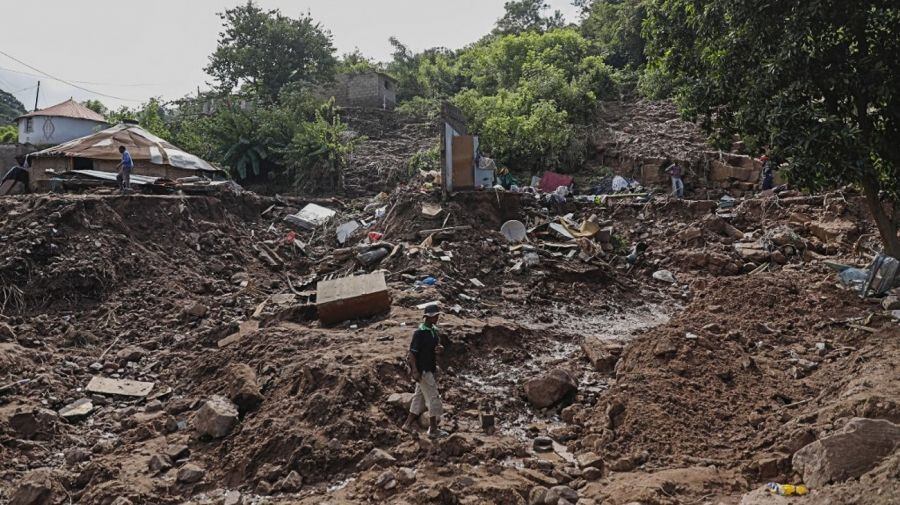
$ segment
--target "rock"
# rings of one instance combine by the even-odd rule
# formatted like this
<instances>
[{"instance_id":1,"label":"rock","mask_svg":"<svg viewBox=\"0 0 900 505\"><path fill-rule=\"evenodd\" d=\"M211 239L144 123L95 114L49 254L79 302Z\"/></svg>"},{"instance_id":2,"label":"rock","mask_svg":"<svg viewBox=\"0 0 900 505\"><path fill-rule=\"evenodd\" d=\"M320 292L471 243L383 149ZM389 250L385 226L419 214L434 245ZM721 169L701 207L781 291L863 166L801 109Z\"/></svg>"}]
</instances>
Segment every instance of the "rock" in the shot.
<instances>
[{"instance_id":1,"label":"rock","mask_svg":"<svg viewBox=\"0 0 900 505\"><path fill-rule=\"evenodd\" d=\"M619 359L623 351L622 344L614 342L606 341L593 337L586 337L582 343L581 348L585 355L597 371L607 374L612 374Z\"/></svg>"},{"instance_id":2,"label":"rock","mask_svg":"<svg viewBox=\"0 0 900 505\"><path fill-rule=\"evenodd\" d=\"M111 504L109 505L133 505L132 501L125 497L120 496L113 500Z\"/></svg>"},{"instance_id":3,"label":"rock","mask_svg":"<svg viewBox=\"0 0 900 505\"><path fill-rule=\"evenodd\" d=\"M50 469L44 468L29 471L22 479L12 494L8 503L10 505L42 505L55 503L60 496L61 491L60 487L56 482Z\"/></svg>"},{"instance_id":4,"label":"rock","mask_svg":"<svg viewBox=\"0 0 900 505\"><path fill-rule=\"evenodd\" d=\"M91 400L87 398L83 398L71 403L60 409L58 413L60 417L70 422L76 422L87 418L93 410L93 404Z\"/></svg>"},{"instance_id":5,"label":"rock","mask_svg":"<svg viewBox=\"0 0 900 505\"><path fill-rule=\"evenodd\" d=\"M675 284L677 281L673 274L667 270L658 270L653 273L652 276L654 279L673 284Z\"/></svg>"},{"instance_id":6,"label":"rock","mask_svg":"<svg viewBox=\"0 0 900 505\"><path fill-rule=\"evenodd\" d=\"M533 441L533 450L536 452L549 452L553 450L553 440L548 437L542 437L538 436Z\"/></svg>"},{"instance_id":7,"label":"rock","mask_svg":"<svg viewBox=\"0 0 900 505\"><path fill-rule=\"evenodd\" d=\"M231 276L230 280L232 284L239 285L245 282L249 282L249 274L246 272L237 272Z\"/></svg>"},{"instance_id":8,"label":"rock","mask_svg":"<svg viewBox=\"0 0 900 505\"><path fill-rule=\"evenodd\" d=\"M592 467L597 468L602 470L603 466L603 462L602 457L593 452L588 452L577 455L576 457L579 467L583 469L585 468Z\"/></svg>"},{"instance_id":9,"label":"rock","mask_svg":"<svg viewBox=\"0 0 900 505\"><path fill-rule=\"evenodd\" d=\"M393 393L387 398L387 403L403 409L404 411L408 411L414 394L412 393Z\"/></svg>"},{"instance_id":10,"label":"rock","mask_svg":"<svg viewBox=\"0 0 900 505\"><path fill-rule=\"evenodd\" d=\"M548 505L559 505L564 500L572 504L576 503L578 500L578 494L575 490L568 486L561 486L555 486L550 488L545 496L544 503Z\"/></svg>"},{"instance_id":11,"label":"rock","mask_svg":"<svg viewBox=\"0 0 900 505\"><path fill-rule=\"evenodd\" d=\"M891 454L900 443L900 426L889 421L878 419L853 418L839 431L810 444L797 451L793 457L793 469L802 476L805 483L815 489L831 482L841 482L849 478L858 477L876 466L886 455Z\"/></svg>"},{"instance_id":12,"label":"rock","mask_svg":"<svg viewBox=\"0 0 900 505\"><path fill-rule=\"evenodd\" d=\"M565 398L566 396L574 394L577 390L577 383L568 371L558 368L542 376L527 381L524 386L526 396L531 404L539 408L545 408L557 403Z\"/></svg>"},{"instance_id":13,"label":"rock","mask_svg":"<svg viewBox=\"0 0 900 505\"><path fill-rule=\"evenodd\" d=\"M256 478L272 483L280 479L283 474L283 468L279 465L269 463L265 463L256 471Z\"/></svg>"},{"instance_id":14,"label":"rock","mask_svg":"<svg viewBox=\"0 0 900 505\"><path fill-rule=\"evenodd\" d=\"M896 296L886 296L882 301L882 307L886 310L895 310L900 309L900 297Z\"/></svg>"},{"instance_id":15,"label":"rock","mask_svg":"<svg viewBox=\"0 0 900 505\"><path fill-rule=\"evenodd\" d=\"M755 470L759 478L765 480L775 478L782 474L783 467L789 467L789 456L782 454L766 455L756 458L751 464L751 468Z\"/></svg>"},{"instance_id":16,"label":"rock","mask_svg":"<svg viewBox=\"0 0 900 505\"><path fill-rule=\"evenodd\" d=\"M257 380L256 372L248 365L241 363L230 364L227 372L228 396L236 405L240 414L240 416L257 409L263 400Z\"/></svg>"},{"instance_id":17,"label":"rock","mask_svg":"<svg viewBox=\"0 0 900 505\"><path fill-rule=\"evenodd\" d=\"M202 468L192 463L188 463L181 467L178 472L176 478L177 482L188 484L196 483L203 479L205 472Z\"/></svg>"},{"instance_id":18,"label":"rock","mask_svg":"<svg viewBox=\"0 0 900 505\"><path fill-rule=\"evenodd\" d=\"M138 362L146 355L146 351L138 347L133 346L129 346L122 349L116 353L116 362L122 366L128 362Z\"/></svg>"},{"instance_id":19,"label":"rock","mask_svg":"<svg viewBox=\"0 0 900 505\"><path fill-rule=\"evenodd\" d=\"M857 231L857 225L853 222L845 219L837 218L834 218L823 221L809 223L809 229L810 233L825 243L834 242L846 239Z\"/></svg>"},{"instance_id":20,"label":"rock","mask_svg":"<svg viewBox=\"0 0 900 505\"><path fill-rule=\"evenodd\" d=\"M68 449L64 452L65 461L70 465L74 465L81 462L89 460L91 458L92 452L87 449L79 447L76 447Z\"/></svg>"},{"instance_id":21,"label":"rock","mask_svg":"<svg viewBox=\"0 0 900 505\"><path fill-rule=\"evenodd\" d=\"M530 490L528 500L528 505L544 505L546 496L549 490L543 486L535 486Z\"/></svg>"},{"instance_id":22,"label":"rock","mask_svg":"<svg viewBox=\"0 0 900 505\"><path fill-rule=\"evenodd\" d=\"M592 467L588 467L583 470L582 474L582 478L588 481L592 481L600 479L602 476L602 471L600 468Z\"/></svg>"},{"instance_id":23,"label":"rock","mask_svg":"<svg viewBox=\"0 0 900 505\"><path fill-rule=\"evenodd\" d=\"M10 428L16 433L17 437L29 440L49 440L56 431L57 413L50 410L38 407L27 407L9 417L8 422Z\"/></svg>"},{"instance_id":24,"label":"rock","mask_svg":"<svg viewBox=\"0 0 900 505\"><path fill-rule=\"evenodd\" d=\"M149 459L148 465L149 469L152 474L156 474L167 471L169 469L173 467L172 459L168 455L164 454L155 454Z\"/></svg>"},{"instance_id":25,"label":"rock","mask_svg":"<svg viewBox=\"0 0 900 505\"><path fill-rule=\"evenodd\" d=\"M397 481L396 477L393 472L389 470L384 470L376 479L374 483L376 487L383 489L391 489L397 486Z\"/></svg>"},{"instance_id":26,"label":"rock","mask_svg":"<svg viewBox=\"0 0 900 505\"><path fill-rule=\"evenodd\" d=\"M609 469L616 472L626 472L632 470L635 466L632 458L628 457L621 457L613 462L609 465Z\"/></svg>"},{"instance_id":27,"label":"rock","mask_svg":"<svg viewBox=\"0 0 900 505\"><path fill-rule=\"evenodd\" d=\"M396 459L390 453L378 448L374 448L357 464L357 468L361 470L365 470L377 465L383 467L392 466L396 463Z\"/></svg>"},{"instance_id":28,"label":"rock","mask_svg":"<svg viewBox=\"0 0 900 505\"><path fill-rule=\"evenodd\" d=\"M164 452L172 461L176 461L183 458L187 457L190 453L189 449L186 445L180 444L174 444L167 447Z\"/></svg>"},{"instance_id":29,"label":"rock","mask_svg":"<svg viewBox=\"0 0 900 505\"><path fill-rule=\"evenodd\" d=\"M406 467L402 467L397 470L396 477L399 483L404 484L410 484L416 480L416 473L414 469Z\"/></svg>"},{"instance_id":30,"label":"rock","mask_svg":"<svg viewBox=\"0 0 900 505\"><path fill-rule=\"evenodd\" d=\"M470 452L473 448L472 443L463 435L458 433L454 433L441 442L439 446L442 452L451 457L458 457Z\"/></svg>"},{"instance_id":31,"label":"rock","mask_svg":"<svg viewBox=\"0 0 900 505\"><path fill-rule=\"evenodd\" d=\"M163 405L160 400L156 399L149 402L145 405L145 411L149 413L161 411L163 410Z\"/></svg>"},{"instance_id":32,"label":"rock","mask_svg":"<svg viewBox=\"0 0 900 505\"><path fill-rule=\"evenodd\" d=\"M676 238L683 242L689 242L692 240L702 237L702 232L699 228L693 227L689 227L677 234Z\"/></svg>"},{"instance_id":33,"label":"rock","mask_svg":"<svg viewBox=\"0 0 900 505\"><path fill-rule=\"evenodd\" d=\"M14 331L11 326L5 323L0 322L0 341L16 341L16 335Z\"/></svg>"},{"instance_id":34,"label":"rock","mask_svg":"<svg viewBox=\"0 0 900 505\"><path fill-rule=\"evenodd\" d=\"M227 491L224 497L223 505L243 505L243 500L242 496L240 492L235 490Z\"/></svg>"},{"instance_id":35,"label":"rock","mask_svg":"<svg viewBox=\"0 0 900 505\"><path fill-rule=\"evenodd\" d=\"M294 493L300 490L303 484L302 478L298 472L291 470L284 478L277 482L274 488L277 492L288 493Z\"/></svg>"},{"instance_id":36,"label":"rock","mask_svg":"<svg viewBox=\"0 0 900 505\"><path fill-rule=\"evenodd\" d=\"M222 438L229 434L238 422L238 411L235 405L231 401L224 397L216 395L207 400L195 415L193 424L196 430L203 435L207 435L213 438Z\"/></svg>"},{"instance_id":37,"label":"rock","mask_svg":"<svg viewBox=\"0 0 900 505\"><path fill-rule=\"evenodd\" d=\"M208 307L200 303L194 303L189 305L184 308L184 314L196 318L202 318L206 316L208 312Z\"/></svg>"},{"instance_id":38,"label":"rock","mask_svg":"<svg viewBox=\"0 0 900 505\"><path fill-rule=\"evenodd\" d=\"M770 258L770 253L762 246L757 244L735 243L734 247L744 260L756 263L762 263L768 261Z\"/></svg>"}]
</instances>

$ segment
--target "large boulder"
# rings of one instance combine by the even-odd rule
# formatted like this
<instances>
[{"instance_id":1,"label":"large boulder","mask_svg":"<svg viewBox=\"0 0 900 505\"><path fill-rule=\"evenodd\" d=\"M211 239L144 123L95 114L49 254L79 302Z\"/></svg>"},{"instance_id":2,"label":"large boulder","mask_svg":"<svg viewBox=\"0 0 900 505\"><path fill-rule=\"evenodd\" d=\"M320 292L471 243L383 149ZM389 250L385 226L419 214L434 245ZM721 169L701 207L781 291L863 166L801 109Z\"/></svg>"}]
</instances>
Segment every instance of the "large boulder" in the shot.
<instances>
[{"instance_id":1,"label":"large boulder","mask_svg":"<svg viewBox=\"0 0 900 505\"><path fill-rule=\"evenodd\" d=\"M524 385L525 393L529 402L536 407L541 408L545 408L553 405L564 399L568 395L573 394L577 389L577 383L570 373L563 369L557 368L546 374L528 381Z\"/></svg>"},{"instance_id":2,"label":"large boulder","mask_svg":"<svg viewBox=\"0 0 900 505\"><path fill-rule=\"evenodd\" d=\"M263 400L255 371L247 365L242 363L236 363L229 366L227 373L228 389L228 396L236 405L241 415L245 414L258 408Z\"/></svg>"},{"instance_id":3,"label":"large boulder","mask_svg":"<svg viewBox=\"0 0 900 505\"><path fill-rule=\"evenodd\" d=\"M223 396L215 395L208 399L196 413L194 419L194 427L202 435L207 435L213 438L222 438L229 434L238 422L238 411L236 406L228 399Z\"/></svg>"},{"instance_id":4,"label":"large boulder","mask_svg":"<svg viewBox=\"0 0 900 505\"><path fill-rule=\"evenodd\" d=\"M794 470L802 475L805 483L814 488L833 482L838 482L861 476L876 466L886 456L892 453L900 443L900 426L889 421L878 419L853 418L839 431L805 446L794 454L792 462Z\"/></svg>"}]
</instances>

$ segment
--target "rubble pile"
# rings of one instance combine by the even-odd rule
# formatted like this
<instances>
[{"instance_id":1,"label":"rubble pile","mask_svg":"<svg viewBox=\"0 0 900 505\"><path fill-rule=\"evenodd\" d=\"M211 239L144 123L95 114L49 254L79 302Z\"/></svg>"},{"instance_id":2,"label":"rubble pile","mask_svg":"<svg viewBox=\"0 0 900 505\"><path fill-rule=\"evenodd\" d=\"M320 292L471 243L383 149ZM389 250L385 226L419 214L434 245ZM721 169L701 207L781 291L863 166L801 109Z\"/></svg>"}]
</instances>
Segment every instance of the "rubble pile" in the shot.
<instances>
[{"instance_id":1,"label":"rubble pile","mask_svg":"<svg viewBox=\"0 0 900 505\"><path fill-rule=\"evenodd\" d=\"M896 495L897 442L860 454L845 465L829 452L850 440L895 439L900 413L895 369L898 329L890 294L873 302L839 286L830 263L862 265L874 237L858 197L851 194L687 201L651 197L550 201L543 194L489 190L458 193L448 201L425 187L402 187L358 199L262 197L250 193L194 196L30 195L0 200L0 349L0 502L105 504L150 503L443 503L616 504L737 503L768 482L807 482L818 499L847 496L865 485L887 489L869 503L889 503ZM440 333L445 350L438 379L448 437L434 439L400 430L413 394L404 359L412 333L429 303L441 306Z\"/></svg>"}]
</instances>

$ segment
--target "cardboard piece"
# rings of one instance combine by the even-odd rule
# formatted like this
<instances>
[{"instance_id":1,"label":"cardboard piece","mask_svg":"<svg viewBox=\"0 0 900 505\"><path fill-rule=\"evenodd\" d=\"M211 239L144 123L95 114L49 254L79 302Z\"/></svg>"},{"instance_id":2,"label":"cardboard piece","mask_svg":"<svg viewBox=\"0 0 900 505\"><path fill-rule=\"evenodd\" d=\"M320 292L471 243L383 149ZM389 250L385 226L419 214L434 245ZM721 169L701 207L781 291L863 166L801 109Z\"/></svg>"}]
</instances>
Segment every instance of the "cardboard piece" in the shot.
<instances>
[{"instance_id":1,"label":"cardboard piece","mask_svg":"<svg viewBox=\"0 0 900 505\"><path fill-rule=\"evenodd\" d=\"M85 389L89 392L101 394L127 396L136 397L146 397L155 385L151 382L146 382L123 379L111 379L98 376L94 376Z\"/></svg>"},{"instance_id":2,"label":"cardboard piece","mask_svg":"<svg viewBox=\"0 0 900 505\"><path fill-rule=\"evenodd\" d=\"M422 214L428 217L433 218L437 217L443 210L439 204L428 202L422 204Z\"/></svg>"},{"instance_id":3,"label":"cardboard piece","mask_svg":"<svg viewBox=\"0 0 900 505\"><path fill-rule=\"evenodd\" d=\"M391 299L386 283L383 270L364 275L347 277L317 282L317 301L316 306L319 320L324 324L333 324L348 320L369 317L390 311L391 305Z\"/></svg>"}]
</instances>

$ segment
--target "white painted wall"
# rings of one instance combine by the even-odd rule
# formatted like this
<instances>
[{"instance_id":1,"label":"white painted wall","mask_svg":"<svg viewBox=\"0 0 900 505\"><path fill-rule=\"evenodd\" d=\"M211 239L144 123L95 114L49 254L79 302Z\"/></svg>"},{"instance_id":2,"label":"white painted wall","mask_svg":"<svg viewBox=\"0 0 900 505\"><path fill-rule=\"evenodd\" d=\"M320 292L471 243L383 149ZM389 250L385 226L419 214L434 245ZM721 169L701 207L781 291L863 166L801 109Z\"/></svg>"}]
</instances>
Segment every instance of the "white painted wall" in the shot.
<instances>
[{"instance_id":1,"label":"white painted wall","mask_svg":"<svg viewBox=\"0 0 900 505\"><path fill-rule=\"evenodd\" d=\"M27 118L21 118L18 122L19 135L17 140L21 144L27 143L38 145L58 144L89 135L107 126L106 124L89 120L63 117L45 116L36 116L31 118L33 122L32 132L26 132ZM45 121L50 121L53 125L51 137L47 137L44 131Z\"/></svg>"}]
</instances>

